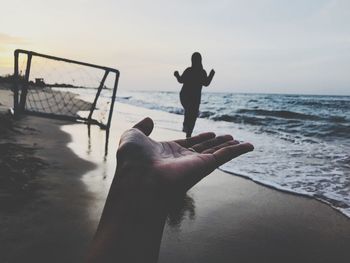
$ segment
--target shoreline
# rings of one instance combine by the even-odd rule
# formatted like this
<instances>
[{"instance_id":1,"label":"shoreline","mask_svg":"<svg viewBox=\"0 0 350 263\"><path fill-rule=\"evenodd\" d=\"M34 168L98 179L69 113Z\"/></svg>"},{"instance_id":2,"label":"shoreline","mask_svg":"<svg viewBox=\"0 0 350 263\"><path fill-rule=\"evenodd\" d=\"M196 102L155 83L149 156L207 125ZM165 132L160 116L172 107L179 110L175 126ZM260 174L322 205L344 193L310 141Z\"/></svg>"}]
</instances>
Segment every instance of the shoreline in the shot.
<instances>
[{"instance_id":1,"label":"shoreline","mask_svg":"<svg viewBox=\"0 0 350 263\"><path fill-rule=\"evenodd\" d=\"M174 216L165 226L160 253L159 262L273 262L347 262L350 257L348 246L350 242L350 226L348 218L331 207L312 198L284 192L257 183L252 180L232 175L217 169L188 192L183 204L174 211ZM90 137L86 125L30 116L26 116L19 122L25 126L37 129L30 134L17 135L17 144L24 140L32 146L36 143L37 151L34 155L47 161L49 166L42 170L42 176L36 179L39 184L39 197L29 205L10 215L1 215L2 231L0 237L1 251L1 260L9 262L80 262L95 231L115 169L115 149L120 135L134 120L115 112L109 144L109 154L104 158L103 134L98 127L92 126ZM151 137L157 140L167 140L184 136L180 132L156 127ZM116 103L117 111L128 111L134 108ZM140 115L147 115L149 111L143 110Z\"/></svg>"},{"instance_id":2,"label":"shoreline","mask_svg":"<svg viewBox=\"0 0 350 263\"><path fill-rule=\"evenodd\" d=\"M243 125L233 122L221 120L219 121L208 118L198 118L196 132L204 132L208 130L214 131L218 134L227 133L233 134L238 138L251 142L256 145L256 150L250 155L241 157L243 163L233 161L222 166L224 171L241 174L254 181L278 190L290 192L306 196L310 196L333 207L338 210L350 219L349 199L346 194L348 191L347 183L349 180L349 155L347 149L350 146L343 134L337 139L330 139L325 141L319 138L311 139L302 135L291 138L283 133L278 136L271 135L267 132L259 132L259 127L254 130L251 125ZM165 103L159 105L151 99L145 95L146 109L141 109L148 113L154 112L154 116L159 115L158 121L161 127L173 130L178 130L181 125L182 120L177 111L173 110L173 105L168 109L163 107ZM134 107L141 107L142 96L138 94L132 101L124 100L120 101ZM153 101L155 103L153 108L149 103ZM172 123L166 120L169 119L173 119ZM161 98L165 98L162 94Z\"/></svg>"},{"instance_id":3,"label":"shoreline","mask_svg":"<svg viewBox=\"0 0 350 263\"><path fill-rule=\"evenodd\" d=\"M162 244L160 262L291 262L348 262L350 255L348 248L350 241L350 224L347 218L327 205L314 199L279 191L259 185L252 181L216 170L191 190L189 195L194 199L195 219L185 218L177 230L166 226ZM191 250L185 248L189 246Z\"/></svg>"},{"instance_id":4,"label":"shoreline","mask_svg":"<svg viewBox=\"0 0 350 263\"><path fill-rule=\"evenodd\" d=\"M36 158L34 162L42 161L46 164L37 171L35 176L28 179L35 187L32 191L32 196L28 196L11 209L2 211L0 219L1 230L0 239L0 262L80 262L84 256L95 230L87 211L92 196L81 181L82 176L87 172L95 169L97 165L80 158L67 146L71 139L70 135L62 131L60 127L67 124L67 122L28 116L24 116L16 124L23 133L14 135L17 144L27 147L36 147L31 157Z\"/></svg>"},{"instance_id":5,"label":"shoreline","mask_svg":"<svg viewBox=\"0 0 350 263\"><path fill-rule=\"evenodd\" d=\"M14 191L5 184L1 185L0 194L6 196L6 203L1 203L0 228L0 262L80 262L85 256L86 250L95 231L95 225L92 221L87 210L93 197L81 180L83 175L96 168L96 164L79 158L68 146L72 138L69 134L63 131L61 127L71 123L69 122L30 116L22 116L17 120L13 120L1 133L0 148L10 142L16 148L10 148L5 154L0 156L0 162L4 163L8 169L1 171L1 177L10 178L17 174L23 180L19 182L19 190ZM11 119L6 110L12 106L12 92L6 89L0 89L0 99L2 106L0 114ZM22 185L27 185L27 191L22 191ZM13 158L17 162L10 162Z\"/></svg>"},{"instance_id":6,"label":"shoreline","mask_svg":"<svg viewBox=\"0 0 350 263\"><path fill-rule=\"evenodd\" d=\"M247 175L245 175L228 171L225 170L219 167L217 169L223 172L233 176L237 176L253 182L261 186L269 188L276 191L280 191L280 192L293 195L311 199L317 201L321 202L323 204L327 205L343 216L349 220L350 220L350 215L348 215L340 209L334 206L330 203L322 199L318 198L314 196L303 193L294 192L290 190L286 189L282 189L274 186L273 185L265 184L262 182L255 180Z\"/></svg>"}]
</instances>

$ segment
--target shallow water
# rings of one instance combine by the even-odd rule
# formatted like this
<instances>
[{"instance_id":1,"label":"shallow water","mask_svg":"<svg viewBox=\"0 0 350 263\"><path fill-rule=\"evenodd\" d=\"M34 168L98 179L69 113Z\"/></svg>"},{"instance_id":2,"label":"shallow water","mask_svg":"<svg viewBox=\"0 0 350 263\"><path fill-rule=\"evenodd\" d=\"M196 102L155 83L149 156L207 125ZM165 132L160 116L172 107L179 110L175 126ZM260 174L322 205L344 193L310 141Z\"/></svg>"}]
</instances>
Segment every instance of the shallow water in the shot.
<instances>
[{"instance_id":1,"label":"shallow water","mask_svg":"<svg viewBox=\"0 0 350 263\"><path fill-rule=\"evenodd\" d=\"M281 262L313 262L317 259L323 259L319 262L341 261L337 259L346 257L348 249L348 220L319 202L282 193L255 184L250 181L224 173L215 173L198 183L177 205L171 209L171 215L165 227L161 246L159 262L232 262L233 260L241 262ZM90 132L86 125L67 125L62 128L72 136L72 141L69 145L77 155L98 165L96 169L87 173L82 177L82 181L92 197L87 208L89 219L97 226L114 173L116 163L115 153L121 132L130 127L145 116L151 117L155 122L155 129L150 136L159 140L175 139L182 135L177 129L182 120L182 116L162 111L153 110L117 103L113 123L108 142L108 153L107 153L105 132L96 126L91 126ZM236 138L250 138L256 145L263 138L243 129L226 127L224 121L218 128L221 134L227 131L236 134ZM197 129L206 128L211 124L210 120L199 119ZM241 167L246 165L241 157L230 165ZM274 141L270 139L266 144ZM252 159L254 154L249 153Z\"/></svg>"},{"instance_id":2,"label":"shallow water","mask_svg":"<svg viewBox=\"0 0 350 263\"><path fill-rule=\"evenodd\" d=\"M238 160L234 160L221 167L223 170L248 177L255 181L283 190L314 197L329 204L350 217L350 142L349 138L350 130L350 96L314 96L251 94L204 93L202 97L201 116L197 121L194 133L211 130L219 134L228 133L233 134L237 140L251 141L255 146L255 151L251 154L243 156ZM183 119L177 92L129 92L119 94L118 101L155 110L157 125L163 128L180 131ZM136 121L145 114L122 112L128 120ZM166 111L172 115L163 115Z\"/></svg>"},{"instance_id":3,"label":"shallow water","mask_svg":"<svg viewBox=\"0 0 350 263\"><path fill-rule=\"evenodd\" d=\"M350 96L321 96L262 94L203 93L200 114L195 127L194 134L209 130L221 134L226 133L233 134L236 139L253 142L256 151L248 155L243 156L238 160L234 160L221 167L223 170L244 176L256 181L275 188L299 194L311 196L327 203L350 217L350 142L349 138L350 130ZM152 115L158 127L177 131L181 131L183 119L182 111L177 92L119 92L117 102L125 103L139 107L134 109L116 106L115 116L119 117L131 125L147 115Z\"/></svg>"}]
</instances>

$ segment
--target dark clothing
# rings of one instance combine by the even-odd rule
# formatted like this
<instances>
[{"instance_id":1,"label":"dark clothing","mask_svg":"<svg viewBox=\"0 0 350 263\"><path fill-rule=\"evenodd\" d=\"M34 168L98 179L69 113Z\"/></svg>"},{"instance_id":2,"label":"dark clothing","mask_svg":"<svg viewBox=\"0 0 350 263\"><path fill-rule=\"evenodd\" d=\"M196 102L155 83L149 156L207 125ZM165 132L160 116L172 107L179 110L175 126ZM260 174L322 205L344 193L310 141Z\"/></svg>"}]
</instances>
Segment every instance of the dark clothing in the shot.
<instances>
[{"instance_id":1,"label":"dark clothing","mask_svg":"<svg viewBox=\"0 0 350 263\"><path fill-rule=\"evenodd\" d=\"M184 120L183 127L187 137L190 137L194 128L196 120L198 116L200 103L201 99L201 91L203 86L208 86L212 78L208 78L206 71L203 69L199 69L188 67L184 72L178 79L179 83L184 83L180 93L180 100L182 105L184 109Z\"/></svg>"},{"instance_id":2,"label":"dark clothing","mask_svg":"<svg viewBox=\"0 0 350 263\"><path fill-rule=\"evenodd\" d=\"M201 93L199 96L192 96L194 97L185 94L185 92L180 92L180 100L182 105L184 109L184 114L183 131L185 131L187 137L190 137L194 128L196 120L198 116L199 110Z\"/></svg>"}]
</instances>

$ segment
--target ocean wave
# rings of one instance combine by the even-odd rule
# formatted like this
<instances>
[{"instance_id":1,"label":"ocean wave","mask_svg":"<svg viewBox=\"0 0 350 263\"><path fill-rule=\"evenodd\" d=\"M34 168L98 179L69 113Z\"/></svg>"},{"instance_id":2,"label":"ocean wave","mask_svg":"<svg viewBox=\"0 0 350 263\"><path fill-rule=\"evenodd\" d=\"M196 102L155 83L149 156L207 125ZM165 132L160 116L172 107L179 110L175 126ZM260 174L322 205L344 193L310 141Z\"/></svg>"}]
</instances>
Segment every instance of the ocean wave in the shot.
<instances>
[{"instance_id":1,"label":"ocean wave","mask_svg":"<svg viewBox=\"0 0 350 263\"><path fill-rule=\"evenodd\" d=\"M279 134L288 134L296 136L301 135L309 138L313 137L327 139L341 138L342 139L347 138L350 132L348 108L349 101L348 97L341 98L337 97L302 96L294 95L224 94L203 94L199 117L216 121L221 121L239 124L250 125L259 133L263 132L277 134L275 136L284 137ZM173 92L153 92L149 93L141 92L129 93L118 97L118 100L138 106L145 107L151 109L182 115L184 112L178 99L178 94Z\"/></svg>"},{"instance_id":2,"label":"ocean wave","mask_svg":"<svg viewBox=\"0 0 350 263\"><path fill-rule=\"evenodd\" d=\"M179 115L182 115L184 112L184 110L179 108L175 108L171 107L173 108L167 108L167 110L170 114L171 113Z\"/></svg>"},{"instance_id":3,"label":"ocean wave","mask_svg":"<svg viewBox=\"0 0 350 263\"><path fill-rule=\"evenodd\" d=\"M215 115L215 113L210 111L202 111L199 113L199 117L202 118L209 118L214 115Z\"/></svg>"},{"instance_id":4,"label":"ocean wave","mask_svg":"<svg viewBox=\"0 0 350 263\"><path fill-rule=\"evenodd\" d=\"M216 115L210 118L211 120L216 121L224 121L229 122L242 124L259 125L263 125L265 126L268 121L267 119L259 117L249 116L237 114L233 115L225 114L221 114L223 115Z\"/></svg>"},{"instance_id":5,"label":"ocean wave","mask_svg":"<svg viewBox=\"0 0 350 263\"><path fill-rule=\"evenodd\" d=\"M246 113L255 115L268 116L278 117L282 118L291 119L312 120L318 120L322 118L318 116L301 113L291 111L281 110L274 110L254 109L240 109L236 111L239 113Z\"/></svg>"},{"instance_id":6,"label":"ocean wave","mask_svg":"<svg viewBox=\"0 0 350 263\"><path fill-rule=\"evenodd\" d=\"M347 99L332 99L332 97L328 97L320 98L315 97L314 99L307 99L301 100L289 101L288 104L299 105L317 108L332 108L334 107L349 110L350 108L349 102L349 98L345 97Z\"/></svg>"},{"instance_id":7,"label":"ocean wave","mask_svg":"<svg viewBox=\"0 0 350 263\"><path fill-rule=\"evenodd\" d=\"M118 99L123 100L128 100L133 97L131 96L118 96Z\"/></svg>"},{"instance_id":8,"label":"ocean wave","mask_svg":"<svg viewBox=\"0 0 350 263\"><path fill-rule=\"evenodd\" d=\"M340 210L350 217L350 202L348 189L350 184L350 176L349 172L350 162L349 152L350 116L349 107L350 97L332 98L334 97L248 94L207 94L203 93L200 116L196 124L196 132L203 132L209 129L217 133L234 133L236 137L253 142L256 146L256 150L249 155L243 156L238 165L234 161L225 165L224 170L239 174L243 174L257 182L276 187L278 189L300 194L305 194L321 200ZM168 118L163 120L165 128L171 126L175 129L182 129L183 111L177 93L136 92L119 100L126 103L151 109L178 114L172 116L174 122L169 123Z\"/></svg>"}]
</instances>

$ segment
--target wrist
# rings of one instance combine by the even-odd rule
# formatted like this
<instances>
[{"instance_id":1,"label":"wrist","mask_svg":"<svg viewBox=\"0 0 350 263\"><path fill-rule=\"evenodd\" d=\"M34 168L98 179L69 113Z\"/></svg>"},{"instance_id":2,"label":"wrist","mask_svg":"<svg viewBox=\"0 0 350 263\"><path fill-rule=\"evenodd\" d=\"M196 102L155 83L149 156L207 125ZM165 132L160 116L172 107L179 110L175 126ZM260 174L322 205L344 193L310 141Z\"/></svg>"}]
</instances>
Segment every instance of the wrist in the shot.
<instances>
[{"instance_id":1,"label":"wrist","mask_svg":"<svg viewBox=\"0 0 350 263\"><path fill-rule=\"evenodd\" d=\"M124 215L132 216L133 218L141 220L154 220L157 218L161 218L165 220L167 213L166 199L160 182L156 173L149 165L137 164L128 165L128 163L124 163L118 166L114 179L111 186L108 198L113 207L114 211L119 210Z\"/></svg>"},{"instance_id":2,"label":"wrist","mask_svg":"<svg viewBox=\"0 0 350 263\"><path fill-rule=\"evenodd\" d=\"M167 212L164 200L154 191L153 182L147 184L146 178L154 175L149 168L145 166L125 165L119 165L110 189L98 229L94 240L96 251L92 251L90 258L92 262L102 262L99 259L107 257L121 258L121 262L139 262L156 262L158 255L160 242L167 214ZM135 254L130 248L134 248L139 252Z\"/></svg>"}]
</instances>

